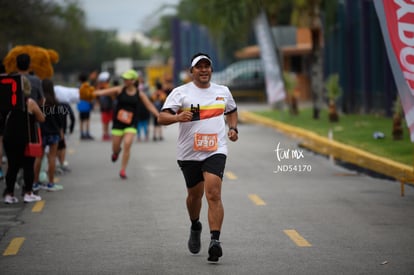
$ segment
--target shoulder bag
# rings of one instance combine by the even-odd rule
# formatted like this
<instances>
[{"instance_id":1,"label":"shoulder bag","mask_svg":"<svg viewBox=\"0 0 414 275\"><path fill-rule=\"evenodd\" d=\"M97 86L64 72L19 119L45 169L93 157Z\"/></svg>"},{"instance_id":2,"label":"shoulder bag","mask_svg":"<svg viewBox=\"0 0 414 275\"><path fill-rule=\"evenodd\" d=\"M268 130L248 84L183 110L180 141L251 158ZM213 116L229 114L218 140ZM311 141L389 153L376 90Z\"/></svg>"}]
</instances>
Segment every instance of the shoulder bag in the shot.
<instances>
[{"instance_id":1,"label":"shoulder bag","mask_svg":"<svg viewBox=\"0 0 414 275\"><path fill-rule=\"evenodd\" d=\"M25 148L24 154L28 157L41 157L43 154L41 131L38 122L34 122L35 137L33 141L32 139L29 114L27 112L27 118L29 141Z\"/></svg>"}]
</instances>

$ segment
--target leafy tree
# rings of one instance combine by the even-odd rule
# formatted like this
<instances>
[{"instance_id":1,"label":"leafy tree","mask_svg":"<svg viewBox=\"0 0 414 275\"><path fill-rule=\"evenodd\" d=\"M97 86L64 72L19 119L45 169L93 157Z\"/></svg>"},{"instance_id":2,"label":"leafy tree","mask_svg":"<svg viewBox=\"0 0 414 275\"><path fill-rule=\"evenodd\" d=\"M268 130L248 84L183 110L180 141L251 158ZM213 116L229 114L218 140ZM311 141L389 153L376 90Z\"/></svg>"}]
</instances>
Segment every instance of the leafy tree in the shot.
<instances>
[{"instance_id":1,"label":"leafy tree","mask_svg":"<svg viewBox=\"0 0 414 275\"><path fill-rule=\"evenodd\" d=\"M154 27L147 32L147 35L153 39L154 40L160 43L158 48L154 50L154 54L164 57L166 59L172 55L171 42L172 25L172 21L175 16L171 15L165 15L160 18L160 20L159 24Z\"/></svg>"},{"instance_id":2,"label":"leafy tree","mask_svg":"<svg viewBox=\"0 0 414 275\"><path fill-rule=\"evenodd\" d=\"M13 1L0 1L0 52L1 56L5 56L9 49L16 44L32 43L40 45L53 28L53 22L49 16L56 10L56 4L39 0L15 0Z\"/></svg>"},{"instance_id":3,"label":"leafy tree","mask_svg":"<svg viewBox=\"0 0 414 275\"><path fill-rule=\"evenodd\" d=\"M336 74L331 74L325 82L325 88L327 91L328 100L329 112L329 119L331 122L335 122L339 121L339 117L337 112L336 103L337 99L341 96L342 92L342 89L340 85L339 78L339 74L335 73Z\"/></svg>"},{"instance_id":4,"label":"leafy tree","mask_svg":"<svg viewBox=\"0 0 414 275\"><path fill-rule=\"evenodd\" d=\"M229 0L225 1L219 0L211 0L207 1L199 0L182 0L179 5L177 11L177 16L182 19L198 23L207 27L211 33L217 40L219 45L221 45L222 53L228 55L232 55L234 51L243 47L252 42L253 21L263 9L267 14L271 25L284 24L288 23L288 18L285 11L284 15L280 17L280 10L284 11L291 9L290 1L286 0Z\"/></svg>"},{"instance_id":5,"label":"leafy tree","mask_svg":"<svg viewBox=\"0 0 414 275\"><path fill-rule=\"evenodd\" d=\"M292 13L292 23L297 26L310 28L311 32L312 45L311 62L311 92L313 96L313 115L314 119L319 119L320 110L322 106L323 94L323 66L321 42L322 32L322 25L320 15L321 11L320 7L323 0L294 0L294 9Z\"/></svg>"},{"instance_id":6,"label":"leafy tree","mask_svg":"<svg viewBox=\"0 0 414 275\"><path fill-rule=\"evenodd\" d=\"M143 56L144 52L141 46L137 41L133 41L129 44L122 43L118 40L116 31L107 31L96 29L89 29L86 25L86 14L79 4L79 0L66 0L62 3L58 3L48 0L16 0L12 1L0 1L0 57L5 56L12 47L22 44L31 44L56 50L59 54L60 60L54 69L63 73L76 72L83 70L87 71L99 69L103 61L112 60L119 56L129 56L135 59L139 59Z\"/></svg>"}]
</instances>

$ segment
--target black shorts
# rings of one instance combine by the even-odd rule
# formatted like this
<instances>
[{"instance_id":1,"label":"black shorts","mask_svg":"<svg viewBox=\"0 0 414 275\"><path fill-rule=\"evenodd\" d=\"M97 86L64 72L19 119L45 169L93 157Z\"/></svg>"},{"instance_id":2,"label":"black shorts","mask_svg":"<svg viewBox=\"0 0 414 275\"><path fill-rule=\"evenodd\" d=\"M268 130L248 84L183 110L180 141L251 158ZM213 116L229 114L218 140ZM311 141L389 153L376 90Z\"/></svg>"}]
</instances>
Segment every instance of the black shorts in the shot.
<instances>
[{"instance_id":1,"label":"black shorts","mask_svg":"<svg viewBox=\"0 0 414 275\"><path fill-rule=\"evenodd\" d=\"M79 115L80 121L82 121L90 119L90 112L80 112Z\"/></svg>"},{"instance_id":2,"label":"black shorts","mask_svg":"<svg viewBox=\"0 0 414 275\"><path fill-rule=\"evenodd\" d=\"M183 173L186 183L187 188L193 187L204 180L203 176L203 172L207 172L216 175L222 179L224 172L226 160L226 155L222 154L215 154L202 161L182 161L178 160L177 162Z\"/></svg>"}]
</instances>

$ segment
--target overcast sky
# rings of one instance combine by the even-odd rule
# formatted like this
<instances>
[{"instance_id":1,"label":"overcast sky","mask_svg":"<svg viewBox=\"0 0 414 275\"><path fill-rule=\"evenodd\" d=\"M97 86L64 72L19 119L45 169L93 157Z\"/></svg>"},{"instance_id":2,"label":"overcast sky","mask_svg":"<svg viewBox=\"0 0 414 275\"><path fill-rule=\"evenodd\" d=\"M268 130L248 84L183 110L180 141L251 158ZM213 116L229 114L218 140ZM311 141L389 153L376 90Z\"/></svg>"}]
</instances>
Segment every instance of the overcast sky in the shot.
<instances>
[{"instance_id":1,"label":"overcast sky","mask_svg":"<svg viewBox=\"0 0 414 275\"><path fill-rule=\"evenodd\" d=\"M157 11L164 5L178 4L180 0L80 0L79 3L86 13L88 26L106 30L111 30L115 29L120 33L125 32L142 31L147 30L150 26L154 25L158 22L159 14ZM172 8L165 8L161 14L172 14L175 10Z\"/></svg>"}]
</instances>

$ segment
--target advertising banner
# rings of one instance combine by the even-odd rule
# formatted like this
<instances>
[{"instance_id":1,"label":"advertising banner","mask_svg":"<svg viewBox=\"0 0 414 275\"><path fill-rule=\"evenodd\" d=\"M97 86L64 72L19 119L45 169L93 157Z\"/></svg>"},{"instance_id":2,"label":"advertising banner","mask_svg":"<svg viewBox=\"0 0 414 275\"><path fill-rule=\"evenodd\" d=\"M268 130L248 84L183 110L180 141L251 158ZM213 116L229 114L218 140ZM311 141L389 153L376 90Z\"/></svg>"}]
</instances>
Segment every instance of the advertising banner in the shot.
<instances>
[{"instance_id":1,"label":"advertising banner","mask_svg":"<svg viewBox=\"0 0 414 275\"><path fill-rule=\"evenodd\" d=\"M379 20L385 43L389 60L403 108L405 114L405 118L410 131L410 136L411 142L414 142L414 2L407 0L374 0L375 9Z\"/></svg>"},{"instance_id":2,"label":"advertising banner","mask_svg":"<svg viewBox=\"0 0 414 275\"><path fill-rule=\"evenodd\" d=\"M263 11L255 20L254 24L255 32L259 45L265 73L266 90L267 96L267 100L269 104L273 104L285 99L285 95L286 96L281 72L272 36L265 13Z\"/></svg>"}]
</instances>

